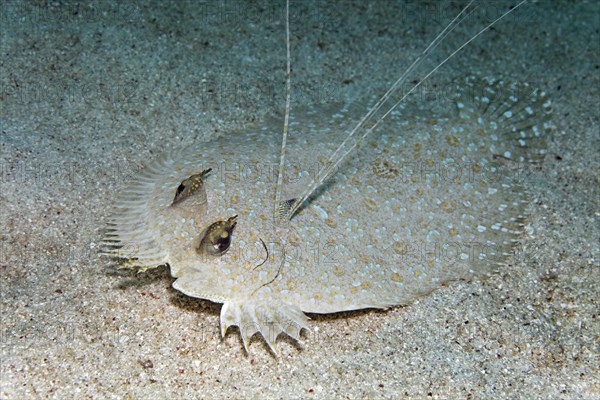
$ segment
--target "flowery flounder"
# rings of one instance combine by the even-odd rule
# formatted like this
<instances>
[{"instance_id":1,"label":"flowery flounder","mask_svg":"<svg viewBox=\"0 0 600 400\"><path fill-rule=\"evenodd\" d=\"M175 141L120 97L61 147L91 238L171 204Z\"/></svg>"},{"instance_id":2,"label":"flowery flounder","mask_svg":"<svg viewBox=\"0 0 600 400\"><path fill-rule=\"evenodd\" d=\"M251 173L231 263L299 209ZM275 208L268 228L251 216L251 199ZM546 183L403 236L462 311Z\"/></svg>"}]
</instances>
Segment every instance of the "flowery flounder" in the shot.
<instances>
[{"instance_id":1,"label":"flowery flounder","mask_svg":"<svg viewBox=\"0 0 600 400\"><path fill-rule=\"evenodd\" d=\"M229 327L238 325L245 348L253 335L259 332L271 348L280 332L298 339L301 329L308 327L306 313L330 313L368 308L386 308L409 303L448 281L489 274L502 265L521 233L527 198L522 175L528 162L539 162L544 156L550 104L543 93L524 84L514 84L491 80L468 79L455 86L455 117L405 115L397 108L302 204L297 200L329 161L337 145L343 141L355 117L353 107L343 107L328 120L322 120L326 110L308 110L290 120L282 201L275 202L280 152L279 125L265 124L259 129L205 143L164 156L147 165L119 194L104 239L109 255L127 259L123 265L144 270L167 264L175 281L172 286L189 296L223 303L220 319L223 336ZM291 219L281 218L295 205L298 209Z\"/></svg>"}]
</instances>

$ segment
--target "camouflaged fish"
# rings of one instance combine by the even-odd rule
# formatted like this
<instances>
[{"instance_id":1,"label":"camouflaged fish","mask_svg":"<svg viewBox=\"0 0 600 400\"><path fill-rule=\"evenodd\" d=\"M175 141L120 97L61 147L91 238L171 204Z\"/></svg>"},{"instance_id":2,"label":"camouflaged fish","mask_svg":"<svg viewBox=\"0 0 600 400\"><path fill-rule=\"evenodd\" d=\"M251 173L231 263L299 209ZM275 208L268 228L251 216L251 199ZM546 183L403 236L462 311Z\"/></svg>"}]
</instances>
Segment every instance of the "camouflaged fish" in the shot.
<instances>
[{"instance_id":1,"label":"camouflaged fish","mask_svg":"<svg viewBox=\"0 0 600 400\"><path fill-rule=\"evenodd\" d=\"M487 275L502 266L521 233L528 198L522 175L528 163L541 161L549 128L550 103L544 93L529 86L491 80L468 79L455 87L455 116L409 115L399 106L347 156L305 201L298 201L323 170L331 167L331 155L352 129L356 114L352 107L343 107L328 119L324 109L303 111L289 123L282 202L275 202L280 154L280 124L265 124L259 129L228 136L163 156L146 166L117 196L104 241L107 254L126 259L123 266L144 270L168 264L176 289L189 296L223 304L220 319L222 336L230 326L238 326L245 348L253 334L260 333L272 350L278 334L285 333L296 340L307 323L306 313L330 313L369 308L385 308L407 304L449 281ZM292 208L297 209L291 218L281 218Z\"/></svg>"}]
</instances>

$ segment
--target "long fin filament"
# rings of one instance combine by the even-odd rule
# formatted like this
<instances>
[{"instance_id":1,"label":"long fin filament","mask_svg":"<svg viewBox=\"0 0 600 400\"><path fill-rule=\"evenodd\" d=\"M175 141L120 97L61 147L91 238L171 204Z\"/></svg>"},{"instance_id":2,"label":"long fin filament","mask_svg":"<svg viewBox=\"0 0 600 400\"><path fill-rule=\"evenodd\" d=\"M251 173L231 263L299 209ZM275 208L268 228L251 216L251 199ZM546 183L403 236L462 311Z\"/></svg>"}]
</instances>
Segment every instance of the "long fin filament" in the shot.
<instances>
[{"instance_id":1,"label":"long fin filament","mask_svg":"<svg viewBox=\"0 0 600 400\"><path fill-rule=\"evenodd\" d=\"M286 37L287 59L286 105L283 131L279 166L276 190L275 199L275 218L279 218L279 214L277 211L281 202L281 194L283 187L283 179L285 163L285 157L287 141L287 137L289 128L289 121L291 98L291 62L290 39L289 7L289 0L286 0Z\"/></svg>"},{"instance_id":2,"label":"long fin filament","mask_svg":"<svg viewBox=\"0 0 600 400\"><path fill-rule=\"evenodd\" d=\"M333 152L325 166L318 172L316 177L302 195L298 197L294 204L289 210L286 218L291 219L302 205L328 177L332 175L341 162L396 108L412 93L435 72L478 37L488 30L499 21L527 2L527 0L523 0L487 25L457 48L441 62L427 73L424 78L417 83L383 114L373 125L365 129L361 137L349 145L349 149L340 156L339 154L357 134L383 106L405 81L410 73L415 70L440 43L475 10L477 6L469 11L474 1L472 0L456 16L436 37L395 82L385 94L379 99L375 105L359 122L338 148Z\"/></svg>"}]
</instances>

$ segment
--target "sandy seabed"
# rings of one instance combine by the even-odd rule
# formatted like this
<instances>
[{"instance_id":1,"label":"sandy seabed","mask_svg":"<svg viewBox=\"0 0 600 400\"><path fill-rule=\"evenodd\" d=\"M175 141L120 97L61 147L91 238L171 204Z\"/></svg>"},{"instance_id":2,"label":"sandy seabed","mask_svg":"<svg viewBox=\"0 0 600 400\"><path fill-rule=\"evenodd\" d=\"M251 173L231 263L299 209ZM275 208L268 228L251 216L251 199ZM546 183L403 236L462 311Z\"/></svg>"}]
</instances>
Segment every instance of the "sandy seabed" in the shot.
<instances>
[{"instance_id":1,"label":"sandy seabed","mask_svg":"<svg viewBox=\"0 0 600 400\"><path fill-rule=\"evenodd\" d=\"M508 398L588 399L600 397L598 312L600 225L600 7L595 1L567 2L542 1L522 7L446 65L414 99L421 110L450 107L439 94L447 84L470 73L528 82L546 90L554 103L554 129L545 161L527 180L532 196L526 233L506 268L486 281L454 282L409 306L385 311L363 311L321 316L313 315L301 345L285 337L276 342L280 357L275 359L257 337L246 354L235 328L221 340L219 329L220 305L186 297L171 288L172 279L165 268L141 275L116 270L98 255L99 234L115 193L148 160L166 150L225 135L256 125L283 109L285 90L284 3L271 1L248 4L233 2L77 2L9 1L1 3L1 217L0 268L1 300L1 398ZM292 3L292 44L295 104L366 98L385 90L458 10L450 4L383 1L370 4L339 2ZM487 20L506 3L484 3L464 26ZM464 28L439 49L448 49L474 31Z\"/></svg>"}]
</instances>

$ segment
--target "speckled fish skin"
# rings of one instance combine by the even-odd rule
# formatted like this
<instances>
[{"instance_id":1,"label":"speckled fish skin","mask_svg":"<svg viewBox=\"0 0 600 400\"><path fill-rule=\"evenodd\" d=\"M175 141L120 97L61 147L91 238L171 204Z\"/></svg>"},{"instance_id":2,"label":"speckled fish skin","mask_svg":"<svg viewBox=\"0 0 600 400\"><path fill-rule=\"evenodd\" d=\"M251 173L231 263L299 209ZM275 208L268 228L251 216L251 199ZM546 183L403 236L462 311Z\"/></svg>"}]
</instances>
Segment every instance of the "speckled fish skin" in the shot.
<instances>
[{"instance_id":1,"label":"speckled fish skin","mask_svg":"<svg viewBox=\"0 0 600 400\"><path fill-rule=\"evenodd\" d=\"M274 204L281 124L263 125L260 129L198 145L158 159L128 183L116 201L115 212L110 221L105 242L114 246L109 253L130 259L126 266L148 269L167 263L175 280L173 286L187 295L224 304L221 313L221 330L224 335L229 326L238 325L245 346L258 331L271 347L282 331L297 339L301 329L307 327L305 313L329 313L368 308L385 308L408 303L449 281L490 274L502 265L520 234L528 197L520 171L526 163L543 159L550 106L543 93L526 85L468 79L456 88L457 111L455 117L407 116L398 110L341 165L334 175L288 223L279 222ZM331 117L316 109L295 117L290 127L284 199L295 198L345 136L357 116L348 107ZM196 250L203 231L212 223L226 219L238 215L230 249L222 256L209 256ZM171 206L178 186L186 179L211 167L198 194L200 200Z\"/></svg>"}]
</instances>

